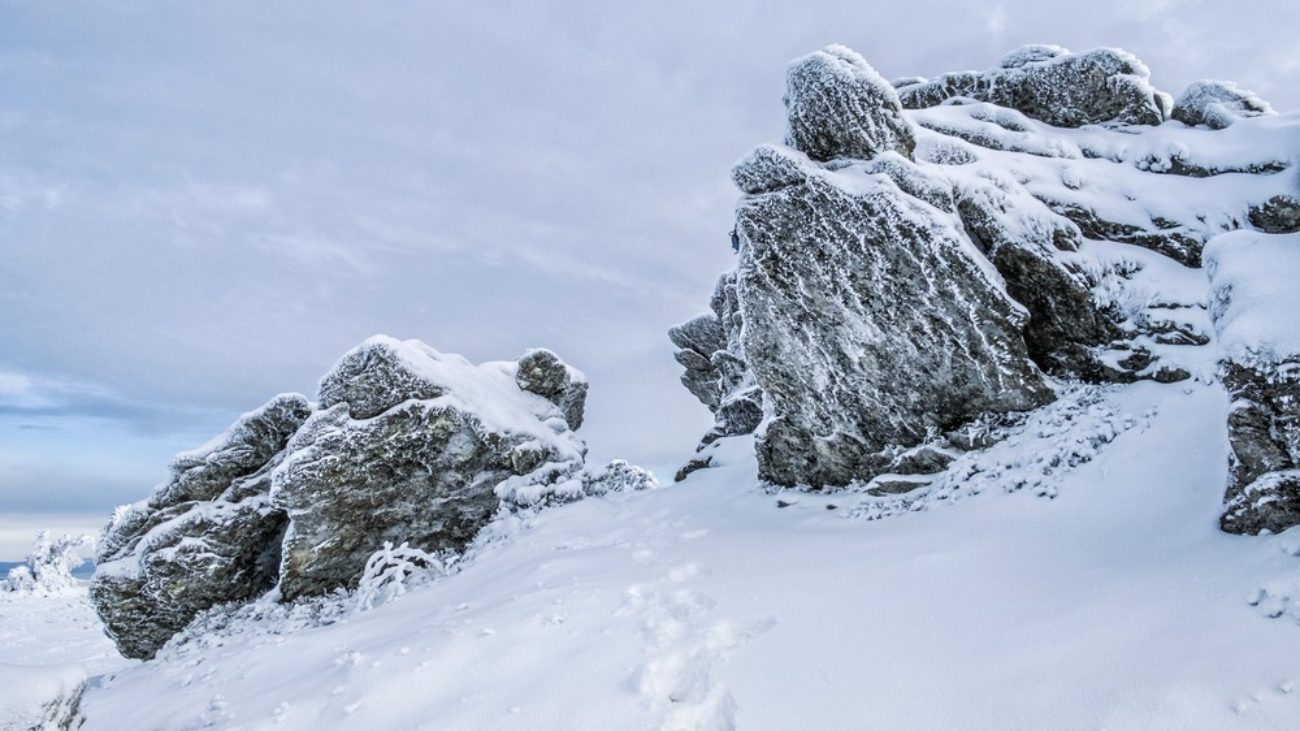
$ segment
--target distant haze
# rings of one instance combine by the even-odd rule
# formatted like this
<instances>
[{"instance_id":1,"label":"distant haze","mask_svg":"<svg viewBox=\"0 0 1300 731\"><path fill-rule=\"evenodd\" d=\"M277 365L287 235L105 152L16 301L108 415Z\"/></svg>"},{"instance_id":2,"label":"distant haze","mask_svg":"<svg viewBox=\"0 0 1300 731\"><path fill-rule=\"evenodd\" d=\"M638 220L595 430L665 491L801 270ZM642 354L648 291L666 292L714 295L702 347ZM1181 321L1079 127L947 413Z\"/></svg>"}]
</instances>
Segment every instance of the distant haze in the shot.
<instances>
[{"instance_id":1,"label":"distant haze","mask_svg":"<svg viewBox=\"0 0 1300 731\"><path fill-rule=\"evenodd\" d=\"M858 50L887 78L993 67L1005 52L1027 43L1123 47L1150 65L1154 85L1175 95L1196 78L1232 79L1286 111L1300 106L1299 5L1289 3L1158 0L1095 3L989 2L559 2L429 3L364 1L204 3L0 0L0 548L0 561L21 559L37 529L94 530L117 504L143 499L164 475L170 454L199 444L280 391L315 393L315 381L347 350L375 332L416 339L476 361L512 358L545 345L592 380L585 434L594 460L624 457L654 469L665 482L712 420L679 384L666 329L704 309L717 274L732 265L727 235L736 198L728 168L755 144L783 138L782 92L787 61L837 41Z\"/></svg>"}]
</instances>

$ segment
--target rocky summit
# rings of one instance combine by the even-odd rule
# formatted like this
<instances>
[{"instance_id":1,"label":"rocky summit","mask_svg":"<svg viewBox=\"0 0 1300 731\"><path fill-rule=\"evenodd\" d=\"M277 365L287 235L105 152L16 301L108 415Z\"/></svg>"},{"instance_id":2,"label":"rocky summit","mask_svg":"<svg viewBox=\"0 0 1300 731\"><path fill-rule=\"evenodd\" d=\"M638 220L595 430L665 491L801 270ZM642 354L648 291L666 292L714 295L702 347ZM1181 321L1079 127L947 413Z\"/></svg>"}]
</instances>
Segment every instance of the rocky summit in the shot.
<instances>
[{"instance_id":1,"label":"rocky summit","mask_svg":"<svg viewBox=\"0 0 1300 731\"><path fill-rule=\"evenodd\" d=\"M707 313L670 330L687 388L715 414L715 425L678 479L709 465L716 440L753 433L761 478L776 485L826 489L852 484L894 492L923 486L964 450L986 447L986 425L1047 404L1063 384L1222 379L1238 403L1228 425L1235 454L1223 528L1238 532L1276 531L1300 522L1296 391L1292 364L1300 345L1267 358L1214 346L1231 314L1259 299L1257 286L1219 282L1212 299L1203 264L1207 246L1240 231L1278 239L1300 229L1300 197L1283 140L1290 139L1265 100L1226 82L1196 82L1177 98L1151 87L1147 66L1127 52L1106 48L1076 54L1057 46L1029 46L1011 52L992 70L886 82L853 50L834 45L791 63L785 97L788 125L785 144L761 144L735 165L737 265L719 278ZM1215 243L1216 261L1233 261L1235 249Z\"/></svg>"},{"instance_id":2,"label":"rocky summit","mask_svg":"<svg viewBox=\"0 0 1300 731\"><path fill-rule=\"evenodd\" d=\"M248 601L275 589L282 601L356 587L370 556L387 542L432 551L461 551L506 502L534 505L612 490L646 487L654 482L646 472L621 462L599 471L584 471L585 446L573 431L582 423L587 379L548 350L532 350L517 361L474 365L456 355L443 354L417 341L402 342L380 335L346 354L322 380L317 404L298 394L281 395L237 421L227 432L200 449L174 458L170 477L146 500L118 511L99 550L91 596L110 634L127 657L148 658L202 611L219 604Z\"/></svg>"}]
</instances>

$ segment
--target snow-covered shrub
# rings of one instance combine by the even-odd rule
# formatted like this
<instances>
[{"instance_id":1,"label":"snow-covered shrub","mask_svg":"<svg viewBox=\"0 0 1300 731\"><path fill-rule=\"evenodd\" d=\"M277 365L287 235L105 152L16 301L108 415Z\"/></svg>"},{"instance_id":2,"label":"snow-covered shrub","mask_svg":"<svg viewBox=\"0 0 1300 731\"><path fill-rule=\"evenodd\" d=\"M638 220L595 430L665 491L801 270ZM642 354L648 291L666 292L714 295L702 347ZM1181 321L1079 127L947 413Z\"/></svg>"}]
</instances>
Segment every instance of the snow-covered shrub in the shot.
<instances>
[{"instance_id":1,"label":"snow-covered shrub","mask_svg":"<svg viewBox=\"0 0 1300 731\"><path fill-rule=\"evenodd\" d=\"M405 594L408 586L419 585L450 573L458 558L454 552L434 554L410 546L404 542L396 548L387 540L382 547L369 558L355 594L356 610L363 611L371 609L377 604L383 604Z\"/></svg>"},{"instance_id":2,"label":"snow-covered shrub","mask_svg":"<svg viewBox=\"0 0 1300 731\"><path fill-rule=\"evenodd\" d=\"M0 582L0 589L18 592L28 592L43 595L53 595L77 589L77 583L71 572L85 561L76 552L82 546L93 547L95 540L91 535L70 536L66 534L51 541L49 531L40 531L25 564L11 569L6 579Z\"/></svg>"}]
</instances>

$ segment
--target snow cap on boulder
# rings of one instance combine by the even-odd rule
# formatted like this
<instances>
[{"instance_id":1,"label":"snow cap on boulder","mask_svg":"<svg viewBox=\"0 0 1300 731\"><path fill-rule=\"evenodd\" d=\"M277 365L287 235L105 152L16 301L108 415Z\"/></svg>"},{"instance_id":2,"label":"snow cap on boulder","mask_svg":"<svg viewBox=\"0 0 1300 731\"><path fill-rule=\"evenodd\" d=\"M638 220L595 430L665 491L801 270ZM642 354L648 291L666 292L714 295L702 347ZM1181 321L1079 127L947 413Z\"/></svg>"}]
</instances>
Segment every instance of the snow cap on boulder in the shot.
<instances>
[{"instance_id":1,"label":"snow cap on boulder","mask_svg":"<svg viewBox=\"0 0 1300 731\"><path fill-rule=\"evenodd\" d=\"M842 45L830 45L819 51L794 61L788 70L785 103L788 119L787 144L819 161L841 158L870 159L880 152L895 151L909 158L915 146L915 136L910 124L903 118L898 92L856 52Z\"/></svg>"}]
</instances>

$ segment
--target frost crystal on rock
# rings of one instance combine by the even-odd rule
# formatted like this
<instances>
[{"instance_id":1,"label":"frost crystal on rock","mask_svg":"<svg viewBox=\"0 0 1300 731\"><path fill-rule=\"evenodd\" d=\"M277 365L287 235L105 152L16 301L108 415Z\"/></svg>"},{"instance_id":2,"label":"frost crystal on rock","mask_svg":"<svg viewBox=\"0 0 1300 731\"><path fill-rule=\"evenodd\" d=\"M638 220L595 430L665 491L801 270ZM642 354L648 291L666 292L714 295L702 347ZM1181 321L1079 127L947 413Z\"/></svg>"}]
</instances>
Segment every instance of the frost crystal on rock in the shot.
<instances>
[{"instance_id":1,"label":"frost crystal on rock","mask_svg":"<svg viewBox=\"0 0 1300 731\"><path fill-rule=\"evenodd\" d=\"M787 143L815 160L824 161L839 157L869 159L881 152L894 151L909 157L915 145L911 126L903 117L898 95L894 88L855 52L841 45L832 45L792 63L788 73L785 103L788 120Z\"/></svg>"},{"instance_id":2,"label":"frost crystal on rock","mask_svg":"<svg viewBox=\"0 0 1300 731\"><path fill-rule=\"evenodd\" d=\"M1206 357L1188 352L1212 342L1199 266L1205 241L1246 221L1266 232L1295 231L1300 214L1286 176L1252 189L1247 199L1220 177L1227 173L1278 173L1289 160L1258 146L1230 144L1197 146L1205 135L1162 123L1172 102L1149 84L1147 67L1127 52L1107 48L1075 54L1055 45L1015 49L991 71L885 83L856 53L835 46L794 61L788 75L786 145L761 144L734 166L731 177L743 194L736 211L738 267L719 278L708 312L670 331L686 387L714 413L715 425L702 439L701 451L721 438L755 433L761 477L780 485L835 486L884 474L934 473L962 446L956 431L989 415L1033 409L1053 399L1043 375L1100 384L1148 379L1168 383L1211 373ZM678 473L679 480L713 462L703 450ZM1201 94L1221 99L1226 86Z\"/></svg>"},{"instance_id":3,"label":"frost crystal on rock","mask_svg":"<svg viewBox=\"0 0 1300 731\"><path fill-rule=\"evenodd\" d=\"M1230 474L1220 526L1228 532L1254 535L1266 530L1277 533L1300 523L1300 339L1290 318L1277 315L1295 312L1300 303L1292 278L1300 265L1300 234L1268 236L1243 231L1220 236L1207 249L1213 297L1211 312L1221 344L1220 376L1233 401L1227 427L1231 447Z\"/></svg>"},{"instance_id":4,"label":"frost crystal on rock","mask_svg":"<svg viewBox=\"0 0 1300 731\"><path fill-rule=\"evenodd\" d=\"M1274 115L1274 111L1268 103L1252 92L1241 89L1233 82L1205 80L1191 83L1175 103L1170 117L1191 126L1205 125L1213 129L1224 129L1240 118Z\"/></svg>"},{"instance_id":5,"label":"frost crystal on rock","mask_svg":"<svg viewBox=\"0 0 1300 731\"><path fill-rule=\"evenodd\" d=\"M1134 56L1122 50L1105 48L1072 54L1060 47L1039 45L1022 48L1007 55L998 68L983 72L964 72L948 74L924 83L907 86L898 91L902 105L910 110L938 105L948 99L964 97L1015 109L1030 117L1059 127L1072 127L1109 122L1128 124L1157 125L1169 116L1169 96L1155 90L1148 81L1151 72Z\"/></svg>"}]
</instances>

